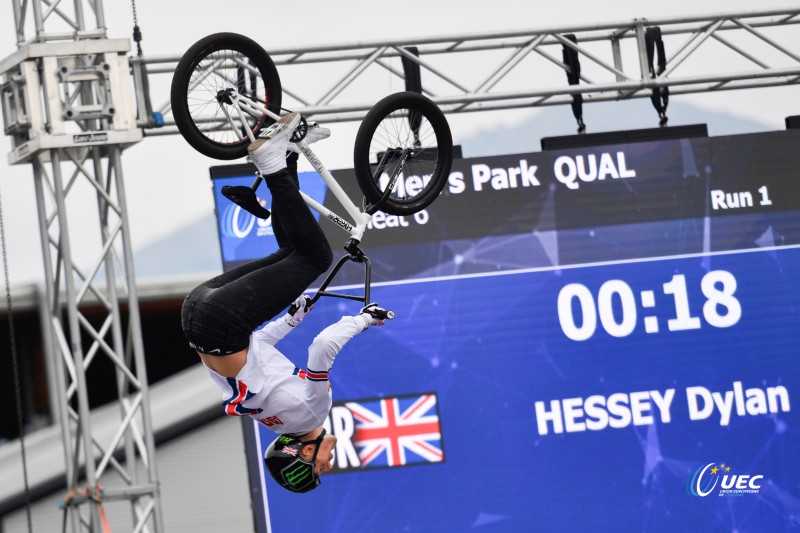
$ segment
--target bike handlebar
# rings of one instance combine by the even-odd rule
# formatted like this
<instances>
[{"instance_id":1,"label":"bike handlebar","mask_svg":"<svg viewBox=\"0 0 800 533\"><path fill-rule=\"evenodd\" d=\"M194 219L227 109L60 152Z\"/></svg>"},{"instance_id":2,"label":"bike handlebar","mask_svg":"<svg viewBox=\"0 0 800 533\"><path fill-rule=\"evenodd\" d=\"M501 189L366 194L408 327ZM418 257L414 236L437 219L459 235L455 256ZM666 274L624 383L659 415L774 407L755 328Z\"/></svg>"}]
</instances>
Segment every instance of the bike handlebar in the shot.
<instances>
[{"instance_id":1,"label":"bike handlebar","mask_svg":"<svg viewBox=\"0 0 800 533\"><path fill-rule=\"evenodd\" d=\"M395 315L394 311L388 310L376 309L375 312L375 317L379 319L393 319Z\"/></svg>"}]
</instances>

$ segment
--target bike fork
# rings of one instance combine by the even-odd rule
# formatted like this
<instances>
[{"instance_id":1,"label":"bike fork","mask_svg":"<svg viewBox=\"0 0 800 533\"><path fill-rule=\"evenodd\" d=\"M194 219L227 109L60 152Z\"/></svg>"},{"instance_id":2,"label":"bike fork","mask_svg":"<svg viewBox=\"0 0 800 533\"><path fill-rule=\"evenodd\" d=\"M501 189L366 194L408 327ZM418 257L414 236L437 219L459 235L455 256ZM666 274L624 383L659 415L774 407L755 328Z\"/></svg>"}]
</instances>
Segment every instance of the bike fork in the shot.
<instances>
[{"instance_id":1,"label":"bike fork","mask_svg":"<svg viewBox=\"0 0 800 533\"><path fill-rule=\"evenodd\" d=\"M334 267L326 277L315 295L311 298L311 303L316 302L320 297L325 296L343 298L363 302L364 307L370 303L371 264L369 259L358 246L358 241L351 238L345 246L345 249L348 253L340 258ZM358 296L332 292L326 290L344 264L350 261L364 264L364 290L363 295Z\"/></svg>"}]
</instances>

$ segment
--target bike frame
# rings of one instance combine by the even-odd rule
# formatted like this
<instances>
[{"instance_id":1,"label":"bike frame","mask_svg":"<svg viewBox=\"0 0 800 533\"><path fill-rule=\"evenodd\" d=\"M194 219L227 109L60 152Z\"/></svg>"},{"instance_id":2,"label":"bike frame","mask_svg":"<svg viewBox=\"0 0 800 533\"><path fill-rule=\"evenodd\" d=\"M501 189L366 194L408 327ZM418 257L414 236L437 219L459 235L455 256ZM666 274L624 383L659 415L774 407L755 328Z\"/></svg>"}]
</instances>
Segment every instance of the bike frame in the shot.
<instances>
[{"instance_id":1,"label":"bike frame","mask_svg":"<svg viewBox=\"0 0 800 533\"><path fill-rule=\"evenodd\" d=\"M350 238L344 248L349 254L340 258L310 301L314 304L322 295L359 301L366 305L370 304L371 264L369 259L358 246L371 219L371 213L365 208L364 212L357 207L305 141L301 140L295 143L351 217L354 223L340 216L301 191L300 194L307 205L350 234ZM349 261L365 264L364 293L360 296L331 292L326 290L343 265ZM241 123L246 125L245 112L258 116L265 115L276 121L281 117L248 98L241 98L237 92L231 91L228 95ZM224 106L221 106L231 127L237 129L234 121ZM255 136L249 128L244 127L251 142L255 142ZM254 190L263 178L257 170L257 180L253 187ZM395 181L391 180L386 195ZM388 319L395 315L389 312Z\"/></svg>"},{"instance_id":2,"label":"bike frame","mask_svg":"<svg viewBox=\"0 0 800 533\"><path fill-rule=\"evenodd\" d=\"M371 214L365 212L358 208L346 193L305 141L301 140L295 143L304 156L318 173L329 189L340 202L351 218L352 222L335 213L301 191L299 192L307 205L348 233L356 244L360 242L371 219ZM244 113L267 115L275 121L281 117L258 103L246 98L241 98L237 92L231 92L229 96L242 124L247 124ZM231 126L235 127L233 119L228 113L227 109L223 106L224 111ZM247 132L251 142L255 142L255 136L249 128L244 128Z\"/></svg>"}]
</instances>

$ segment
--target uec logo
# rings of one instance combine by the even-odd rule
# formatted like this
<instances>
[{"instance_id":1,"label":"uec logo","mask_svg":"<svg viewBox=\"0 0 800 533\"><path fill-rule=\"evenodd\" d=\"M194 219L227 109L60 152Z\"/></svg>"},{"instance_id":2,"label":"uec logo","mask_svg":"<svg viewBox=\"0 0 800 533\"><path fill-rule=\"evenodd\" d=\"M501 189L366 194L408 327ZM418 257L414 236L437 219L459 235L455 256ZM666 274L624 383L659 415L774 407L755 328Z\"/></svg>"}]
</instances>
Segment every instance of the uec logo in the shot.
<instances>
[{"instance_id":1,"label":"uec logo","mask_svg":"<svg viewBox=\"0 0 800 533\"><path fill-rule=\"evenodd\" d=\"M687 488L689 493L694 496L705 497L711 494L719 483L719 496L738 494L757 494L761 486L760 481L764 479L764 475L753 475L729 474L731 467L722 463L719 467L713 462L697 469L691 477Z\"/></svg>"},{"instance_id":2,"label":"uec logo","mask_svg":"<svg viewBox=\"0 0 800 533\"><path fill-rule=\"evenodd\" d=\"M244 210L239 205L229 205L225 209L221 218L222 222L221 229L223 236L227 238L244 239L252 232L253 228L257 226L257 235L261 235L265 234L265 228L271 227L271 219L264 220L256 217Z\"/></svg>"}]
</instances>

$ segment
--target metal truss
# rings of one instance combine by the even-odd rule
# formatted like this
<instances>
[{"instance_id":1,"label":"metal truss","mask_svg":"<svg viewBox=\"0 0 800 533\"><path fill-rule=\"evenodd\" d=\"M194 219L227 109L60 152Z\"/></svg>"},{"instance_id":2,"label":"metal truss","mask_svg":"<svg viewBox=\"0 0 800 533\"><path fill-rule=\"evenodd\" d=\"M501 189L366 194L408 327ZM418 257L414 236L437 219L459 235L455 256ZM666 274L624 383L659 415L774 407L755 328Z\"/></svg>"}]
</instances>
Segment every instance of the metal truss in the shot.
<instances>
[{"instance_id":1,"label":"metal truss","mask_svg":"<svg viewBox=\"0 0 800 533\"><path fill-rule=\"evenodd\" d=\"M34 159L33 168L45 267L45 286L50 308L50 324L58 363L54 365L58 383L55 400L59 406L66 465L68 492L81 491L85 484L90 494L99 489L100 499L75 499L74 503L87 502L89 513L81 513L79 506L70 507L73 530L99 531L101 502L116 499L130 499L136 532L158 520L158 492L147 383L125 202L120 147L111 145L50 150L50 165ZM104 356L115 368L120 420L111 440L101 440L90 419L87 373L92 364ZM77 209L85 209L87 192L96 196L101 237L94 261L89 267L81 268L73 262L67 216L74 202ZM104 475L113 469L126 486L99 488ZM103 309L104 317L90 319L81 310L86 305ZM88 183L91 190L82 192L79 182ZM85 483L79 479L81 466L85 467ZM127 317L122 308L127 301Z\"/></svg>"},{"instance_id":2,"label":"metal truss","mask_svg":"<svg viewBox=\"0 0 800 533\"><path fill-rule=\"evenodd\" d=\"M420 66L423 90L447 113L457 113L573 103L573 95L582 94L584 103L650 97L654 89L668 88L672 95L787 85L800 83L800 58L794 25L800 23L800 9L779 10L651 20L635 19L631 21L487 34L472 34L403 40L346 43L324 46L267 49L280 71L284 93L283 105L310 116L322 116L328 121L360 120L373 103L401 85L405 75L399 59L403 58ZM180 56L133 58L134 69L140 77L145 70L150 76L171 75ZM659 69L657 47L648 51L648 29L659 28L666 53L665 64ZM147 130L148 135L176 133L170 114L170 103L153 107L165 117L165 128ZM567 77L574 69L565 58L574 50L580 63L579 82L570 86ZM711 62L709 52L714 52L723 59ZM408 49L416 46L418 55ZM387 90L393 78L394 87Z\"/></svg>"},{"instance_id":3,"label":"metal truss","mask_svg":"<svg viewBox=\"0 0 800 533\"><path fill-rule=\"evenodd\" d=\"M18 50L0 62L4 132L11 136L13 148L8 160L13 163L30 163L33 168L42 251L45 264L45 291L48 303L48 359L56 377L50 400L56 402L64 449L68 516L72 531L104 531L104 500L129 500L134 531L163 531L148 388L122 167L122 149L143 139L135 117L133 86L128 59L129 41L105 39L105 25L101 1L13 0ZM100 358L112 362L118 395L119 420L94 425L90 413L88 371ZM95 203L100 237L88 263L74 260L72 243L77 240L93 242L97 236L75 235L69 231L69 217ZM105 483L112 471L121 482ZM34 37L26 42L25 31L33 29ZM91 318L84 313L89 306L94 309Z\"/></svg>"}]
</instances>

